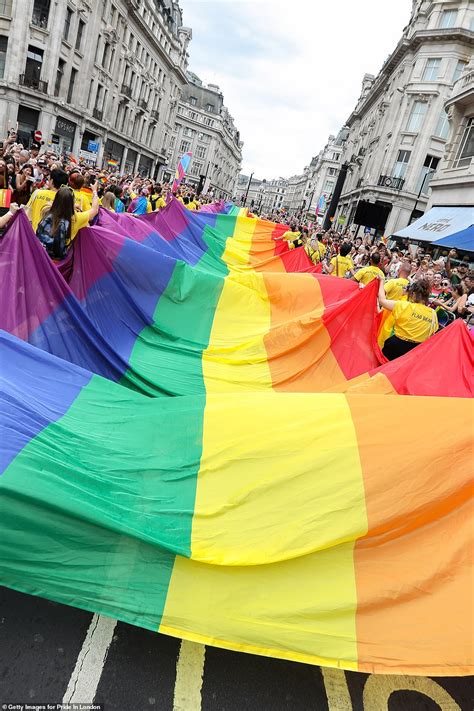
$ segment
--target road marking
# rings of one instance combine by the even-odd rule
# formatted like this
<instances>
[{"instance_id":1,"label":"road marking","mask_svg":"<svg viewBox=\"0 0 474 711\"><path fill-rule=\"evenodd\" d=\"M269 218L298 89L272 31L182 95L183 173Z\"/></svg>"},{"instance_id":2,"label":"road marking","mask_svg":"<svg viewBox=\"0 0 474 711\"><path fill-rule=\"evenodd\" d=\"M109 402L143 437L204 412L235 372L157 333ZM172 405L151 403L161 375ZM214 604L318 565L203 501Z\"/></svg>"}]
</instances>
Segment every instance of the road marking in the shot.
<instances>
[{"instance_id":1,"label":"road marking","mask_svg":"<svg viewBox=\"0 0 474 711\"><path fill-rule=\"evenodd\" d=\"M94 614L78 657L66 691L62 701L66 703L92 703L94 699L117 622L116 620Z\"/></svg>"},{"instance_id":2,"label":"road marking","mask_svg":"<svg viewBox=\"0 0 474 711\"><path fill-rule=\"evenodd\" d=\"M200 644L184 640L182 640L176 669L176 679L174 691L173 711L201 711L201 691L203 682L203 678L205 657L205 646Z\"/></svg>"},{"instance_id":3,"label":"road marking","mask_svg":"<svg viewBox=\"0 0 474 711\"><path fill-rule=\"evenodd\" d=\"M343 670L335 668L329 668L321 667L321 671L323 678L325 691L327 698L329 711L353 711L353 707L345 674Z\"/></svg>"},{"instance_id":4,"label":"road marking","mask_svg":"<svg viewBox=\"0 0 474 711\"><path fill-rule=\"evenodd\" d=\"M366 682L363 693L363 703L364 711L387 711L389 707L389 699L392 693L397 691L406 690L416 691L435 702L442 711L461 711L460 707L445 689L432 679L424 677L416 677L401 675L370 675ZM419 704L424 703L419 697Z\"/></svg>"}]
</instances>

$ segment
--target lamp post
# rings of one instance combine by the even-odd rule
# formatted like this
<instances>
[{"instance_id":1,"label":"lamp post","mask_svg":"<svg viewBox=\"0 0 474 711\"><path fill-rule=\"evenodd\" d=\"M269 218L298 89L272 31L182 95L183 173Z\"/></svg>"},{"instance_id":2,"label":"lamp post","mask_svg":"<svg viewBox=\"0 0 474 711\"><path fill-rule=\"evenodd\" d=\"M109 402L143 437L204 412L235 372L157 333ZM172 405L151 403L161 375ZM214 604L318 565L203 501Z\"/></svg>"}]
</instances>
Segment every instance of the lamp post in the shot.
<instances>
[{"instance_id":1,"label":"lamp post","mask_svg":"<svg viewBox=\"0 0 474 711\"><path fill-rule=\"evenodd\" d=\"M253 178L254 172L252 172L250 176L246 191L243 202L243 205L245 208L247 200L250 187L252 178Z\"/></svg>"},{"instance_id":2,"label":"lamp post","mask_svg":"<svg viewBox=\"0 0 474 711\"><path fill-rule=\"evenodd\" d=\"M431 175L436 172L436 169L431 168L433 169L428 170L424 176L423 179L417 198L415 205L412 211L409 225L410 224L416 219L415 216L416 209L422 193L427 177Z\"/></svg>"}]
</instances>

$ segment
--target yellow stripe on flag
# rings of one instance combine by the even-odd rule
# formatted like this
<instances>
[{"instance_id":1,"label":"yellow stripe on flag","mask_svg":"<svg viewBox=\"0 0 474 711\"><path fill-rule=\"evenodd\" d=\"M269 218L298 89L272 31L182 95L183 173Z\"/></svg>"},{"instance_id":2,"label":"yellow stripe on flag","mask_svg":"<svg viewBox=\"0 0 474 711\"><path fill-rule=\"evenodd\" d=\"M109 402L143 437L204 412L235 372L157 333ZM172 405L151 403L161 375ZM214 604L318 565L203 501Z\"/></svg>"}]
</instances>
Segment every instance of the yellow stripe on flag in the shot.
<instances>
[{"instance_id":1,"label":"yellow stripe on flag","mask_svg":"<svg viewBox=\"0 0 474 711\"><path fill-rule=\"evenodd\" d=\"M165 633L232 649L325 665L357 669L356 614L357 601L354 562L354 541L367 532L367 515L358 446L349 408L343 395L319 395L317 411L312 395L284 395L268 392L257 398L247 395L208 395L204 419L203 452L198 480L192 538L192 556L200 561L176 558L160 630Z\"/></svg>"},{"instance_id":2,"label":"yellow stripe on flag","mask_svg":"<svg viewBox=\"0 0 474 711\"><path fill-rule=\"evenodd\" d=\"M262 275L252 271L240 271L239 268L248 264L251 244L256 222L246 218L238 218L233 238L228 238L223 258L229 266L229 274L225 280L214 318L208 347L203 353L203 374L207 393L243 390L261 390L271 389L272 381L263 338L270 329L271 319L271 311L264 280Z\"/></svg>"},{"instance_id":3,"label":"yellow stripe on flag","mask_svg":"<svg viewBox=\"0 0 474 711\"><path fill-rule=\"evenodd\" d=\"M193 559L224 565L256 565L293 558L359 538L367 533L365 497L358 446L351 413L344 395L334 394L318 395L316 411L314 398L309 394L283 395L268 391L257 398L251 395L230 393L225 396L208 396L204 415L203 446L194 511L191 548Z\"/></svg>"}]
</instances>

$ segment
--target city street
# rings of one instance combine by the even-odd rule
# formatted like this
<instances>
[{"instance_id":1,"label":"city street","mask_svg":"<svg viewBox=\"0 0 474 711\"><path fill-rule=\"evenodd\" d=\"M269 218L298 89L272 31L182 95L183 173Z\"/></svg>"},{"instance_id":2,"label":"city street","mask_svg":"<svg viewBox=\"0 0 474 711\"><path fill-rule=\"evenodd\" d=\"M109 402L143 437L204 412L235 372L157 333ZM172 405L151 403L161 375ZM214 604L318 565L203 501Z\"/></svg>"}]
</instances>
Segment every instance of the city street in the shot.
<instances>
[{"instance_id":1,"label":"city street","mask_svg":"<svg viewBox=\"0 0 474 711\"><path fill-rule=\"evenodd\" d=\"M473 678L417 679L350 673L226 651L185 642L182 647L179 640L104 618L98 618L86 612L1 588L0 593L1 615L0 640L2 660L6 660L1 672L0 699L2 704L34 703L89 702L103 703L106 710L145 709L192 711L295 711L437 711L470 711L473 707ZM392 694L388 705L386 700L395 689L401 689Z\"/></svg>"}]
</instances>

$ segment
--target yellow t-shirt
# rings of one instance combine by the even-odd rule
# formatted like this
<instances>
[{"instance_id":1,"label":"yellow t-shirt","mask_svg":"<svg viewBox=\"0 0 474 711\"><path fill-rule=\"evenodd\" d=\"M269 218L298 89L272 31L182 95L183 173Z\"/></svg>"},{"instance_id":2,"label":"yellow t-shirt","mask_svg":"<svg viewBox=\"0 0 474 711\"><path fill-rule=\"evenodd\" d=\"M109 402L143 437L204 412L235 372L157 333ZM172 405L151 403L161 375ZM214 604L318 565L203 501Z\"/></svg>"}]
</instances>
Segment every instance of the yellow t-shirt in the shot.
<instances>
[{"instance_id":1,"label":"yellow t-shirt","mask_svg":"<svg viewBox=\"0 0 474 711\"><path fill-rule=\"evenodd\" d=\"M83 211L88 210L91 208L92 204L92 192L89 188L85 188L78 191L82 196L82 209Z\"/></svg>"},{"instance_id":2,"label":"yellow t-shirt","mask_svg":"<svg viewBox=\"0 0 474 711\"><path fill-rule=\"evenodd\" d=\"M184 204L184 199L180 196L178 196L177 199L179 201L183 204Z\"/></svg>"},{"instance_id":3,"label":"yellow t-shirt","mask_svg":"<svg viewBox=\"0 0 474 711\"><path fill-rule=\"evenodd\" d=\"M43 216L43 212L49 209L56 195L56 191L48 189L39 189L34 191L29 200L26 206L26 212L32 224L33 229L35 232Z\"/></svg>"},{"instance_id":4,"label":"yellow t-shirt","mask_svg":"<svg viewBox=\"0 0 474 711\"><path fill-rule=\"evenodd\" d=\"M74 198L75 210L81 212L90 208L91 205L89 205L84 194L80 191L74 190Z\"/></svg>"},{"instance_id":5,"label":"yellow t-shirt","mask_svg":"<svg viewBox=\"0 0 474 711\"><path fill-rule=\"evenodd\" d=\"M90 210L88 210L83 212L75 213L72 218L71 229L71 242L72 242L81 228L87 226L89 222L90 216Z\"/></svg>"},{"instance_id":6,"label":"yellow t-shirt","mask_svg":"<svg viewBox=\"0 0 474 711\"><path fill-rule=\"evenodd\" d=\"M395 278L387 281L384 286L385 292L387 299L396 301L401 300L406 300L406 295L405 290L409 283L408 279L399 277L401 278Z\"/></svg>"},{"instance_id":7,"label":"yellow t-shirt","mask_svg":"<svg viewBox=\"0 0 474 711\"><path fill-rule=\"evenodd\" d=\"M347 271L353 270L354 266L351 258L347 256L346 257L337 255L339 256L334 257L330 260L330 264L335 267L331 273L332 276L344 277Z\"/></svg>"},{"instance_id":8,"label":"yellow t-shirt","mask_svg":"<svg viewBox=\"0 0 474 711\"><path fill-rule=\"evenodd\" d=\"M393 308L392 313L394 320L394 335L401 339L413 342L420 343L424 341L436 332L438 328L438 321L436 313L433 309L423 304L406 301L397 301Z\"/></svg>"},{"instance_id":9,"label":"yellow t-shirt","mask_svg":"<svg viewBox=\"0 0 474 711\"><path fill-rule=\"evenodd\" d=\"M287 241L296 241L301 236L301 232L297 231L294 232L290 230L283 234L283 239Z\"/></svg>"},{"instance_id":10,"label":"yellow t-shirt","mask_svg":"<svg viewBox=\"0 0 474 711\"><path fill-rule=\"evenodd\" d=\"M382 270L375 266L371 265L362 268L355 273L354 278L365 286L377 277L384 278L384 274Z\"/></svg>"},{"instance_id":11,"label":"yellow t-shirt","mask_svg":"<svg viewBox=\"0 0 474 711\"><path fill-rule=\"evenodd\" d=\"M194 201L190 201L187 206L188 209L194 211L197 209L196 203Z\"/></svg>"},{"instance_id":12,"label":"yellow t-shirt","mask_svg":"<svg viewBox=\"0 0 474 711\"><path fill-rule=\"evenodd\" d=\"M324 244L317 242L314 246L310 241L304 247L305 251L310 258L314 264L318 264L323 258L325 254L326 248Z\"/></svg>"},{"instance_id":13,"label":"yellow t-shirt","mask_svg":"<svg viewBox=\"0 0 474 711\"><path fill-rule=\"evenodd\" d=\"M160 209L161 209L166 206L166 202L163 197L160 197L156 199L155 204L155 211L157 211Z\"/></svg>"}]
</instances>

